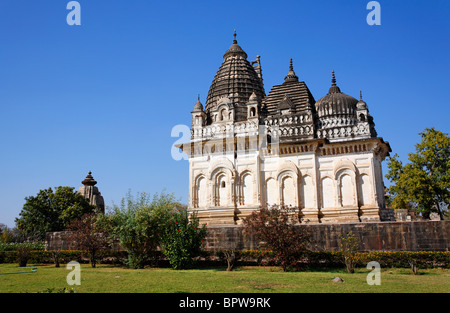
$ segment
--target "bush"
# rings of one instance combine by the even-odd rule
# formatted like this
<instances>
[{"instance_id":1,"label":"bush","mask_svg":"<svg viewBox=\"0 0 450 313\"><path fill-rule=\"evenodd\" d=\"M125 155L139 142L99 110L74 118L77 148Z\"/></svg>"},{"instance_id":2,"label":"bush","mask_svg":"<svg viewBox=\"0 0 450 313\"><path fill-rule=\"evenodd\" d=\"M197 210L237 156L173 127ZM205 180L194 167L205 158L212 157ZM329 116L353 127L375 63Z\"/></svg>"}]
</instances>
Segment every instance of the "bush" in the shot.
<instances>
[{"instance_id":1,"label":"bush","mask_svg":"<svg viewBox=\"0 0 450 313\"><path fill-rule=\"evenodd\" d=\"M182 269L190 267L192 264L193 258L200 254L200 250L203 240L206 236L206 226L199 227L199 220L194 212L190 217L186 209L179 209L173 211L172 215L167 219L166 224L159 234L160 244L164 255L168 258L169 262L173 269Z\"/></svg>"},{"instance_id":2,"label":"bush","mask_svg":"<svg viewBox=\"0 0 450 313\"><path fill-rule=\"evenodd\" d=\"M107 248L108 248L109 244L107 236L99 226L97 222L97 214L85 214L79 219L73 221L69 224L69 228L70 234L67 241L74 242L77 248L83 250L87 250L89 253L90 263L93 268L95 268L97 262L98 252ZM55 260L55 265L59 268L58 254L54 252Z\"/></svg>"},{"instance_id":3,"label":"bush","mask_svg":"<svg viewBox=\"0 0 450 313\"><path fill-rule=\"evenodd\" d=\"M20 247L25 245L31 249L32 250L44 250L45 248L45 242L43 241L38 241L37 242L33 242L13 243L6 243L0 242L0 251L15 251Z\"/></svg>"},{"instance_id":4,"label":"bush","mask_svg":"<svg viewBox=\"0 0 450 313\"><path fill-rule=\"evenodd\" d=\"M264 208L254 212L243 221L245 227L245 231L264 243L261 244L261 248L273 251L272 257L275 262L281 265L284 272L296 265L297 257L300 253L306 251L306 246L310 239L310 237L305 228L293 226L298 222L298 216L295 209L274 206L268 209Z\"/></svg>"},{"instance_id":5,"label":"bush","mask_svg":"<svg viewBox=\"0 0 450 313\"><path fill-rule=\"evenodd\" d=\"M400 268L410 268L410 260L414 260L417 268L450 268L450 251L421 251L417 252L411 251L376 251L372 252L355 252L353 260L353 264L355 268L365 268L368 262L373 261L379 262L382 268L387 268L391 267ZM306 267L313 269L318 268L341 268L346 266L343 251L304 251L295 255L295 262L297 266ZM274 255L274 251L268 250L237 250L235 259L239 259L242 263L257 265L282 265L278 262L275 262ZM225 251L220 250L215 252L218 259L223 259Z\"/></svg>"},{"instance_id":6,"label":"bush","mask_svg":"<svg viewBox=\"0 0 450 313\"><path fill-rule=\"evenodd\" d=\"M410 268L409 260L415 260L417 268L421 269L434 268L450 268L450 251L376 251L372 252L356 252L354 262L356 268L365 268L368 262L372 261L376 261L380 263L381 268ZM315 268L340 268L345 267L344 259L342 252L320 251L305 251L295 256L296 264L314 269ZM235 250L235 257L242 263L250 265L259 265L263 264L272 265L281 265L273 261L274 252L269 250ZM99 256L99 263L104 264L126 264L128 256L128 251L100 251ZM89 263L87 251L69 250L61 250L59 253L60 264L65 264L71 261L76 261L80 263ZM53 251L44 251L31 251L28 264L50 264L54 263L53 256ZM17 263L18 255L17 251L0 251L0 263ZM203 251L201 252L204 259L209 261L218 260L223 264L223 250L216 251ZM154 257L161 259L164 256L158 250Z\"/></svg>"},{"instance_id":7,"label":"bush","mask_svg":"<svg viewBox=\"0 0 450 313\"><path fill-rule=\"evenodd\" d=\"M31 247L27 245L22 245L17 248L17 257L19 265L19 267L26 267L28 261L31 257Z\"/></svg>"},{"instance_id":8,"label":"bush","mask_svg":"<svg viewBox=\"0 0 450 313\"><path fill-rule=\"evenodd\" d=\"M128 191L127 197L122 199L121 207L115 206L112 212L104 217L98 222L111 235L119 239L120 245L128 251L128 265L132 268L143 268L152 258L157 248L159 239L157 234L160 232L160 225L165 219L167 212L178 205L175 201L173 195L160 194L160 196L156 194L151 201L148 194L139 192L136 200Z\"/></svg>"}]
</instances>

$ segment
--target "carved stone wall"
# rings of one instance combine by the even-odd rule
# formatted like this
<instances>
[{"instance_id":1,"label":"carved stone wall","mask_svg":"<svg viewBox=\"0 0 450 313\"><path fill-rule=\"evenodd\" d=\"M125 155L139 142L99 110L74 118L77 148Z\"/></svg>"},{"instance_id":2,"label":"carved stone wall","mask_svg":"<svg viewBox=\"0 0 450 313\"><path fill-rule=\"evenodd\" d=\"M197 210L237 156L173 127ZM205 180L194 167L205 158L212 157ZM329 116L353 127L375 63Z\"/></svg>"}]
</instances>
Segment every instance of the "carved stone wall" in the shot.
<instances>
[{"instance_id":1,"label":"carved stone wall","mask_svg":"<svg viewBox=\"0 0 450 313\"><path fill-rule=\"evenodd\" d=\"M406 222L349 223L333 224L309 224L301 225L297 227L306 227L312 235L312 250L319 251L339 251L339 236L350 232L356 235L360 241L359 251L448 251L450 247L450 221L409 221ZM224 249L253 250L258 248L258 241L243 232L244 228L239 225L208 226L208 233L205 243L205 250ZM67 241L68 232L54 232L46 234L46 250L69 250L74 249L74 245ZM123 250L117 242L111 249L116 250Z\"/></svg>"},{"instance_id":2,"label":"carved stone wall","mask_svg":"<svg viewBox=\"0 0 450 313\"><path fill-rule=\"evenodd\" d=\"M47 250L77 250L77 246L75 243L68 240L70 233L69 231L61 231L59 232L50 232L46 233L45 248ZM123 250L118 241L115 241L109 250L113 250L117 251L119 250Z\"/></svg>"},{"instance_id":3,"label":"carved stone wall","mask_svg":"<svg viewBox=\"0 0 450 313\"><path fill-rule=\"evenodd\" d=\"M450 221L417 221L415 222L387 222L363 223L319 224L312 224L300 225L297 227L306 227L310 232L312 236L312 250L319 251L339 251L339 236L350 232L356 235L360 241L359 251L448 251L450 247ZM206 249L210 250L217 249L227 249L234 248L246 250L258 249L258 243L254 238L247 236L243 233L243 226L212 226L208 228L208 237L206 241Z\"/></svg>"}]
</instances>

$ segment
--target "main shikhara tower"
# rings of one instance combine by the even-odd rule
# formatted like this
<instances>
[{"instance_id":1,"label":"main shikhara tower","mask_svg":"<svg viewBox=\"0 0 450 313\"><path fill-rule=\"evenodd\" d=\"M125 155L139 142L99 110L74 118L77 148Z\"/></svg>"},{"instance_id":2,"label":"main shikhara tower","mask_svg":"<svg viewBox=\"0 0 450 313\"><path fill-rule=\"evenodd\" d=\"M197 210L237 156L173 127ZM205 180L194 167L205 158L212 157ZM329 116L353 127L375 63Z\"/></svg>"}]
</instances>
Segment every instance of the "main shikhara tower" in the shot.
<instances>
[{"instance_id":1,"label":"main shikhara tower","mask_svg":"<svg viewBox=\"0 0 450 313\"><path fill-rule=\"evenodd\" d=\"M352 222L379 221L381 212L385 207L384 188L381 163L391 150L388 142L378 137L366 102L343 93L337 85L334 70L328 94L316 101L304 81L300 81L294 70L292 59L286 76L280 85L275 85L267 96L264 89L260 56L249 63L246 52L238 45L235 32L233 43L223 56L224 60L216 74L210 87L205 106L198 100L192 111L191 141L180 146L189 158L189 211L196 211L202 224L240 224L242 219L261 207L275 205L289 206L296 209L300 223L313 222Z\"/></svg>"}]
</instances>

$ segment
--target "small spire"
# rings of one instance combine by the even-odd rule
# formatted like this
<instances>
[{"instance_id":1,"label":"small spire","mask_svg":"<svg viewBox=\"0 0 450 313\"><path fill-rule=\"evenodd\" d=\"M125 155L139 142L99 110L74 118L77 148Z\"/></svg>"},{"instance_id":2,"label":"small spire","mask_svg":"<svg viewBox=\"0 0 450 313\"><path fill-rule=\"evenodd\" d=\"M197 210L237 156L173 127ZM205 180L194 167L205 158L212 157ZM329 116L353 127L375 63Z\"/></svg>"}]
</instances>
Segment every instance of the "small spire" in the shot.
<instances>
[{"instance_id":1,"label":"small spire","mask_svg":"<svg viewBox=\"0 0 450 313\"><path fill-rule=\"evenodd\" d=\"M289 69L287 76L285 78L285 82L297 82L298 80L298 78L295 73L293 69L293 63L292 58L290 58L290 62Z\"/></svg>"},{"instance_id":2,"label":"small spire","mask_svg":"<svg viewBox=\"0 0 450 313\"><path fill-rule=\"evenodd\" d=\"M332 70L332 84L330 88L329 89L329 94L334 93L341 93L340 89L336 84L336 79L334 70Z\"/></svg>"}]
</instances>

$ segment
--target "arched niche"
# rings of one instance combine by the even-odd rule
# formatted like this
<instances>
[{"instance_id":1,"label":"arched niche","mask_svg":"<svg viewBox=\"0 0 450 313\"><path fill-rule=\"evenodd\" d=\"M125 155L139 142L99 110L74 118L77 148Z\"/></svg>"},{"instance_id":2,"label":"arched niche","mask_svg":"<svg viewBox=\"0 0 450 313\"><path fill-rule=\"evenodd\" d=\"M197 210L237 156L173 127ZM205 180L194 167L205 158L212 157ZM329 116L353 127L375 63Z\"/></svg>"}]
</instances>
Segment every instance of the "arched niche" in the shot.
<instances>
[{"instance_id":1,"label":"arched niche","mask_svg":"<svg viewBox=\"0 0 450 313\"><path fill-rule=\"evenodd\" d=\"M337 183L337 188L338 202L339 206L344 207L355 207L359 205L357 201L358 197L357 188L356 177L356 173L352 169L344 167L336 172L335 180Z\"/></svg>"},{"instance_id":2,"label":"arched niche","mask_svg":"<svg viewBox=\"0 0 450 313\"><path fill-rule=\"evenodd\" d=\"M234 206L235 199L235 183L236 175L234 167L230 160L226 158L220 158L212 163L210 169L208 176L211 182L211 188L210 193L212 196L212 202L214 206Z\"/></svg>"},{"instance_id":3,"label":"arched niche","mask_svg":"<svg viewBox=\"0 0 450 313\"><path fill-rule=\"evenodd\" d=\"M302 208L313 208L316 206L315 191L315 186L312 178L310 175L306 175L302 177L301 182L301 190Z\"/></svg>"},{"instance_id":4,"label":"arched niche","mask_svg":"<svg viewBox=\"0 0 450 313\"><path fill-rule=\"evenodd\" d=\"M321 201L322 199L321 207L324 208L332 208L336 207L336 196L334 180L330 177L326 176L321 179Z\"/></svg>"},{"instance_id":5,"label":"arched niche","mask_svg":"<svg viewBox=\"0 0 450 313\"><path fill-rule=\"evenodd\" d=\"M206 208L208 205L208 199L209 197L207 185L207 180L205 176L206 175L201 174L199 175L198 175L194 181L194 207L197 208Z\"/></svg>"},{"instance_id":6,"label":"arched niche","mask_svg":"<svg viewBox=\"0 0 450 313\"><path fill-rule=\"evenodd\" d=\"M254 178L252 172L247 170L243 172L240 176L239 182L240 198L240 204L243 205L251 205L256 203L254 195L255 187L255 183Z\"/></svg>"},{"instance_id":7,"label":"arched niche","mask_svg":"<svg viewBox=\"0 0 450 313\"><path fill-rule=\"evenodd\" d=\"M278 196L279 190L278 185L276 179L272 177L270 177L265 180L265 189L264 187L265 193L265 204L269 207L273 205L278 205L279 203L279 194Z\"/></svg>"},{"instance_id":8,"label":"arched niche","mask_svg":"<svg viewBox=\"0 0 450 313\"><path fill-rule=\"evenodd\" d=\"M358 183L359 205L362 206L373 205L375 201L374 196L373 187L371 181L370 176L366 174L360 174L358 178Z\"/></svg>"},{"instance_id":9,"label":"arched niche","mask_svg":"<svg viewBox=\"0 0 450 313\"><path fill-rule=\"evenodd\" d=\"M277 179L279 191L279 200L280 204L287 206L295 207L299 207L299 171L297 166L293 162L289 161L284 161L279 165L277 173Z\"/></svg>"}]
</instances>

